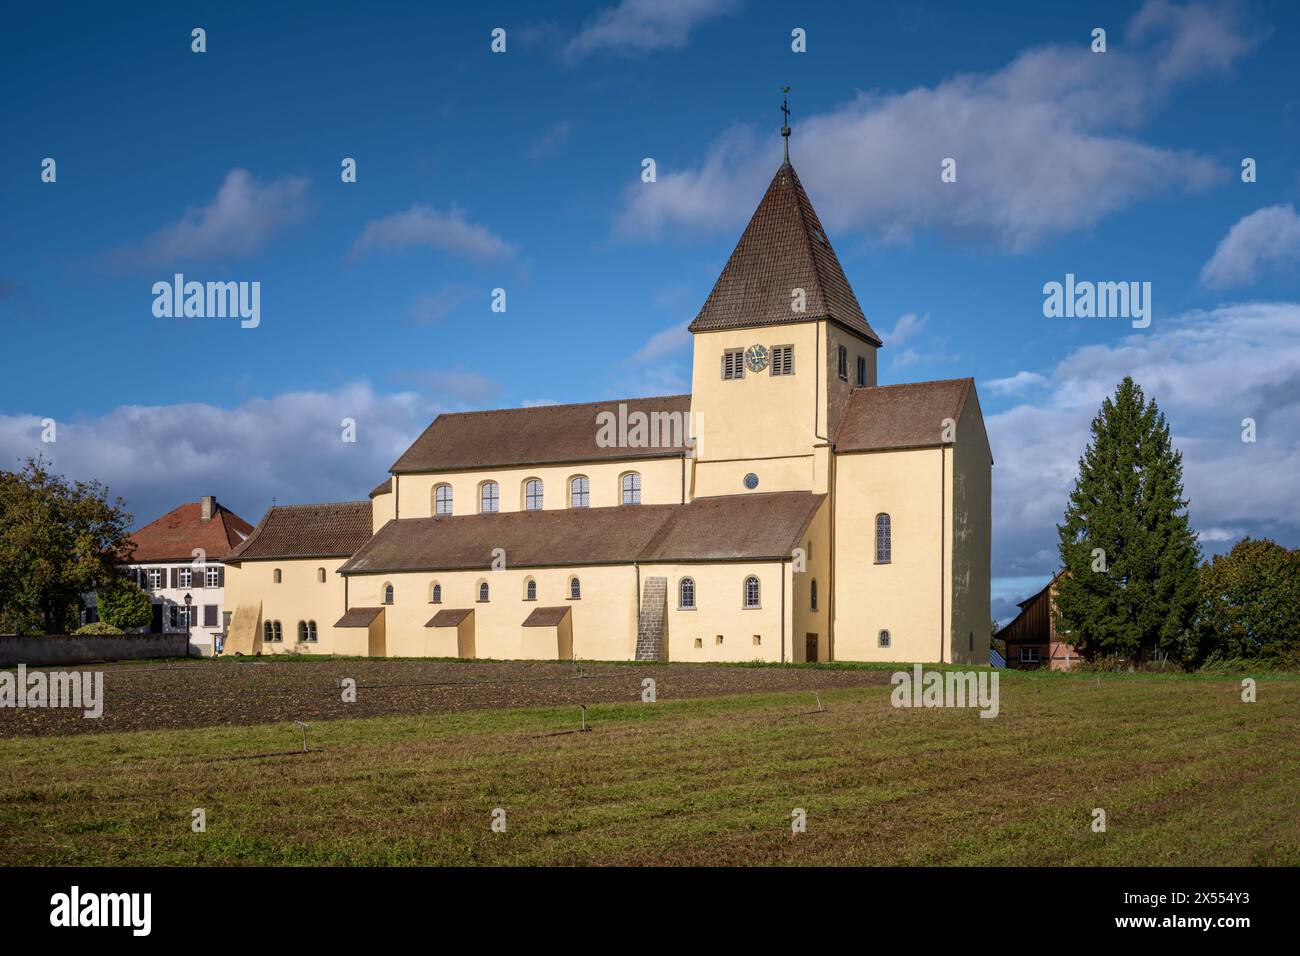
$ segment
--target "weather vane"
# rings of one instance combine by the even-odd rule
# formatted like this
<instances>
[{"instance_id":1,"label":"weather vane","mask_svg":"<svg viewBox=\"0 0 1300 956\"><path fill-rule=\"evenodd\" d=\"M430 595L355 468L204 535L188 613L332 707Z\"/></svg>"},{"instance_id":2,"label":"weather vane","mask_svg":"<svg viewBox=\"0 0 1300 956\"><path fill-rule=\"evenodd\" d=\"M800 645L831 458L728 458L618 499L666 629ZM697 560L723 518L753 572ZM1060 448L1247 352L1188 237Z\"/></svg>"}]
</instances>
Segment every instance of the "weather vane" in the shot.
<instances>
[{"instance_id":1,"label":"weather vane","mask_svg":"<svg viewBox=\"0 0 1300 956\"><path fill-rule=\"evenodd\" d=\"M783 97L783 101L782 110L784 118L784 123L781 130L781 134L784 140L784 160L786 165L789 165L789 139L791 131L789 124L789 119L788 94L791 88L789 86L785 86L780 89L786 96Z\"/></svg>"}]
</instances>

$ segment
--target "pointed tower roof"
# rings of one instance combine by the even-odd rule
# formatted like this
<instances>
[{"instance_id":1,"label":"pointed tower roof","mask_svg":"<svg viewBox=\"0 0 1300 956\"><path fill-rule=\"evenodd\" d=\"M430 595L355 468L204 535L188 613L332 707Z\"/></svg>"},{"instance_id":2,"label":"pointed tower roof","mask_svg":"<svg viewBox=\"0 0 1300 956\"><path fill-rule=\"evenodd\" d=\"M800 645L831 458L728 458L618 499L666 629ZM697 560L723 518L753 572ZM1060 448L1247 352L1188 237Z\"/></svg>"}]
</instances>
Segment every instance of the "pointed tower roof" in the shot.
<instances>
[{"instance_id":1,"label":"pointed tower roof","mask_svg":"<svg viewBox=\"0 0 1300 956\"><path fill-rule=\"evenodd\" d=\"M883 344L866 319L793 166L786 163L779 168L699 314L689 326L691 332L774 325L828 319L863 336L877 346ZM792 289L804 289L806 309L803 313L792 311Z\"/></svg>"}]
</instances>

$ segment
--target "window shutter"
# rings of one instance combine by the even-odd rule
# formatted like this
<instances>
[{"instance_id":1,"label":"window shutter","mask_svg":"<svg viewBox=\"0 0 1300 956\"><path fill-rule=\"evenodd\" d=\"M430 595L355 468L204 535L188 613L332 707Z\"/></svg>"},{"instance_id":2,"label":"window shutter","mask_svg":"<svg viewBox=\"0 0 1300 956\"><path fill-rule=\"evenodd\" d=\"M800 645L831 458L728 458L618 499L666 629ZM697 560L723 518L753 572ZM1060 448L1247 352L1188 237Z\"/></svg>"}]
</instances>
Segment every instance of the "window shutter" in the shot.
<instances>
[{"instance_id":1,"label":"window shutter","mask_svg":"<svg viewBox=\"0 0 1300 956\"><path fill-rule=\"evenodd\" d=\"M178 569L174 567L169 569L170 571L170 588L178 588Z\"/></svg>"},{"instance_id":2,"label":"window shutter","mask_svg":"<svg viewBox=\"0 0 1300 956\"><path fill-rule=\"evenodd\" d=\"M201 566L198 569L191 567L191 575L193 586L197 589L201 589L206 587L206 572L205 567Z\"/></svg>"},{"instance_id":3,"label":"window shutter","mask_svg":"<svg viewBox=\"0 0 1300 956\"><path fill-rule=\"evenodd\" d=\"M224 587L224 566L217 568L217 587L219 588Z\"/></svg>"}]
</instances>

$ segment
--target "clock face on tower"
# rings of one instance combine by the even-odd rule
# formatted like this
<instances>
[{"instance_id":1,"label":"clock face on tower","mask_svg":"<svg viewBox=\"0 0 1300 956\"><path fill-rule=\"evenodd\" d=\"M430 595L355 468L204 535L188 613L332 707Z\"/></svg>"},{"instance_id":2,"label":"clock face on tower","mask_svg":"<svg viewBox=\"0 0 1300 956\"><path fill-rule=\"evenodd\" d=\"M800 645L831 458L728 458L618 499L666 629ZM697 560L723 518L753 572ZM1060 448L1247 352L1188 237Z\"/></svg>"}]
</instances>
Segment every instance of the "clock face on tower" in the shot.
<instances>
[{"instance_id":1,"label":"clock face on tower","mask_svg":"<svg viewBox=\"0 0 1300 956\"><path fill-rule=\"evenodd\" d=\"M769 360L769 350L764 346L760 344L750 346L745 353L746 364L749 369L754 372L760 372L767 368Z\"/></svg>"}]
</instances>

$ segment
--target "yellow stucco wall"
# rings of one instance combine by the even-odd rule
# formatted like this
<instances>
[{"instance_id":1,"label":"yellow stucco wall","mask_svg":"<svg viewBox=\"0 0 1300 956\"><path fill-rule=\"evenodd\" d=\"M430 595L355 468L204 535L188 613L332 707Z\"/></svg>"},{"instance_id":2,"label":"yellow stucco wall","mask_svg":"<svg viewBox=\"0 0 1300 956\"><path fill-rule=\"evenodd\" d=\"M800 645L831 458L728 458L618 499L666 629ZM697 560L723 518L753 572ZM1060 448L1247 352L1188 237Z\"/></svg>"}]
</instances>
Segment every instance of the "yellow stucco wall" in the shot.
<instances>
[{"instance_id":1,"label":"yellow stucco wall","mask_svg":"<svg viewBox=\"0 0 1300 956\"><path fill-rule=\"evenodd\" d=\"M344 560L336 558L263 561L245 561L237 565L226 564L225 582L229 607L261 603L261 621L280 621L283 642L262 645L260 653L369 654L369 643L364 629L343 629L333 627L344 611L344 586L342 577L336 573ZM318 640L315 644L298 642L298 622L316 621ZM318 570L324 568L325 583L318 582ZM274 571L281 570L281 583L274 583Z\"/></svg>"},{"instance_id":2,"label":"yellow stucco wall","mask_svg":"<svg viewBox=\"0 0 1300 956\"><path fill-rule=\"evenodd\" d=\"M787 660L800 663L806 662L807 634L817 634L817 661L831 660L831 635L829 629L829 611L832 583L830 552L830 527L831 503L828 499L821 507L811 523L800 545L805 555L805 564L802 572L792 570L793 603L791 655ZM813 580L817 583L817 608L813 610L811 602Z\"/></svg>"},{"instance_id":3,"label":"yellow stucco wall","mask_svg":"<svg viewBox=\"0 0 1300 956\"><path fill-rule=\"evenodd\" d=\"M819 394L816 355L819 323L811 322L795 325L695 333L691 412L701 435L698 459L703 462L807 456L814 442L813 427ZM752 345L794 345L794 375L773 377L768 370L756 373L747 369L740 380L722 380L723 353L730 349L745 349Z\"/></svg>"},{"instance_id":4,"label":"yellow stucco wall","mask_svg":"<svg viewBox=\"0 0 1300 956\"><path fill-rule=\"evenodd\" d=\"M668 659L674 661L781 661L782 623L788 662L792 629L793 590L788 561L784 568L779 562L754 562L745 564L641 564L642 581L651 576L667 577L668 592L667 601ZM751 573L760 579L760 608L744 608L744 581ZM696 606L693 611L680 608L680 581L688 575L696 582ZM784 618L782 603L783 576L785 587ZM575 628L575 641L580 637Z\"/></svg>"},{"instance_id":5,"label":"yellow stucco wall","mask_svg":"<svg viewBox=\"0 0 1300 956\"><path fill-rule=\"evenodd\" d=\"M946 463L952 452L937 448L838 455L836 464L834 629L837 660L938 662L946 628L940 621L940 595L944 597L944 621L948 620L949 580L942 572L950 550L943 537L941 501L952 502ZM875 517L882 512L892 516L892 561L887 564L875 564ZM884 628L891 633L891 647L879 648L877 634Z\"/></svg>"},{"instance_id":6,"label":"yellow stucco wall","mask_svg":"<svg viewBox=\"0 0 1300 956\"><path fill-rule=\"evenodd\" d=\"M636 611L635 570L631 565L596 567L360 575L349 576L350 603L354 606L381 605L385 583L394 586L394 605L385 608L387 652L389 656L445 656L431 652L425 624L442 608L473 608L475 657L502 659L557 659L559 649L540 632L549 631L553 639L555 629L522 627L523 620L538 606L570 606L573 625L574 654L583 659L624 660L635 657ZM575 574L581 581L581 599L569 599L569 581ZM527 578L537 580L537 601L525 601ZM478 585L485 580L489 586L489 602L478 602ZM442 585L442 603L429 602L433 583Z\"/></svg>"},{"instance_id":7,"label":"yellow stucco wall","mask_svg":"<svg viewBox=\"0 0 1300 956\"><path fill-rule=\"evenodd\" d=\"M376 495L372 500L372 534L377 533L387 522L395 517L395 503L396 497L391 491L384 494Z\"/></svg>"},{"instance_id":8,"label":"yellow stucco wall","mask_svg":"<svg viewBox=\"0 0 1300 956\"><path fill-rule=\"evenodd\" d=\"M621 477L633 471L641 475L641 504L672 504L681 502L683 493L683 458L676 457L529 467L487 469L476 471L395 475L400 518L430 517L434 514L434 487L447 483L452 490L454 516L479 513L481 483L495 480L499 487L499 512L524 511L524 483L530 478L539 478L544 482L543 510L570 508L569 479L581 475L589 479L590 507L608 507L622 504ZM376 529L383 524L376 515Z\"/></svg>"},{"instance_id":9,"label":"yellow stucco wall","mask_svg":"<svg viewBox=\"0 0 1300 956\"><path fill-rule=\"evenodd\" d=\"M991 454L976 393L972 388L958 425L952 459L954 465L952 527L952 643L950 661L988 665L991 637L990 585L991 513Z\"/></svg>"}]
</instances>

